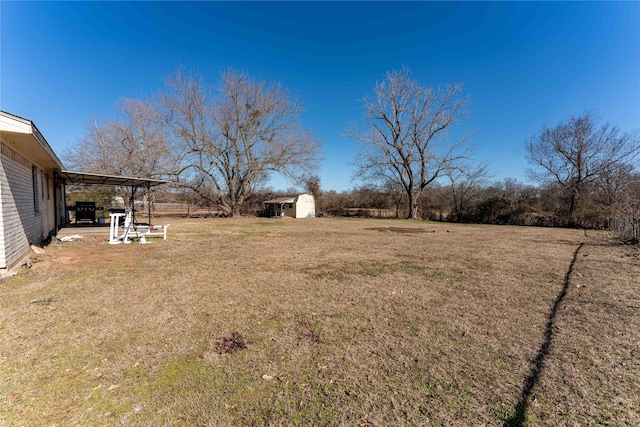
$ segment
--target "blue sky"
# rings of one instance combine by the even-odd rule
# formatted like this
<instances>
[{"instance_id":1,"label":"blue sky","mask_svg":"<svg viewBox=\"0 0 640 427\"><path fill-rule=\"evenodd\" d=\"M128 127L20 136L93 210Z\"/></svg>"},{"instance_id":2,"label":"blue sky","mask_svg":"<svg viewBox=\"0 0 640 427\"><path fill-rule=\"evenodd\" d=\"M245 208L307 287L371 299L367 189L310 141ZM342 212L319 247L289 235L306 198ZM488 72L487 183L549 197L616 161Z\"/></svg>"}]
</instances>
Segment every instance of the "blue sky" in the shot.
<instances>
[{"instance_id":1,"label":"blue sky","mask_svg":"<svg viewBox=\"0 0 640 427\"><path fill-rule=\"evenodd\" d=\"M392 3L380 2L255 2L0 2L0 7L0 109L33 120L55 151L60 154L82 137L91 118L115 115L115 102L124 97L145 97L163 88L164 79L180 66L201 72L208 83L215 84L222 69L233 66L263 80L279 81L302 101L305 109L301 119L324 143L321 183L323 189L345 190L355 186L350 165L359 149L355 142L343 136L347 124L359 121L363 112L361 100L390 69L408 66L422 84L433 87L460 81L471 103L463 129L472 131L477 160L488 162L495 179L514 178L526 183L523 142L544 125L552 126L574 114L593 108L606 121L630 132L640 128L640 2L545 2L541 3L421 2ZM284 190L289 184L275 177L271 185Z\"/></svg>"}]
</instances>

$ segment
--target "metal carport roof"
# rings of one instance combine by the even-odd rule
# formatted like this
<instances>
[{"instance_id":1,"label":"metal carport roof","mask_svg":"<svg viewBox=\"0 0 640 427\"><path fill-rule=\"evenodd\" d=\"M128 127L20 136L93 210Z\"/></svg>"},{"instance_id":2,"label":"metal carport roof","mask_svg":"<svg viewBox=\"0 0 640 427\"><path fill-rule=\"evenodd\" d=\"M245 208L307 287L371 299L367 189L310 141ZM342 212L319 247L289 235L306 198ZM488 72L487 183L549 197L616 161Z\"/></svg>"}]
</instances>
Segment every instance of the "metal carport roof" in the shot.
<instances>
[{"instance_id":1,"label":"metal carport roof","mask_svg":"<svg viewBox=\"0 0 640 427\"><path fill-rule=\"evenodd\" d=\"M134 177L118 176L114 175L98 174L63 170L57 173L58 178L62 180L66 184L75 183L79 183L99 185L116 185L136 187L150 187L168 183L171 181Z\"/></svg>"}]
</instances>

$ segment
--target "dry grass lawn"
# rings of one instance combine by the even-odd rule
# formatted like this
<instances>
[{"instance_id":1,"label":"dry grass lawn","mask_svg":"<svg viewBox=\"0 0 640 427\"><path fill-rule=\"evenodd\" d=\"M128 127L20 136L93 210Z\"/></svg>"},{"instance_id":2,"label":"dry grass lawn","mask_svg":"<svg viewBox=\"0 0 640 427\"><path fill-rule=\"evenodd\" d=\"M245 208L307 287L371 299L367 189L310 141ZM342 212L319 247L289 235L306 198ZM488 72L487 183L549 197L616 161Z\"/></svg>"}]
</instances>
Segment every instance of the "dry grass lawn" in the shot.
<instances>
[{"instance_id":1,"label":"dry grass lawn","mask_svg":"<svg viewBox=\"0 0 640 427\"><path fill-rule=\"evenodd\" d=\"M173 220L167 241L155 239L151 245L108 246L105 238L90 236L79 242L48 245L45 254L33 258L33 267L0 284L0 425L312 425L316 426L451 425L640 425L640 249L619 244L608 233L561 229L454 225L412 221L345 219L287 220L242 218ZM235 352L221 351L220 341L236 331L246 339L246 348Z\"/></svg>"}]
</instances>

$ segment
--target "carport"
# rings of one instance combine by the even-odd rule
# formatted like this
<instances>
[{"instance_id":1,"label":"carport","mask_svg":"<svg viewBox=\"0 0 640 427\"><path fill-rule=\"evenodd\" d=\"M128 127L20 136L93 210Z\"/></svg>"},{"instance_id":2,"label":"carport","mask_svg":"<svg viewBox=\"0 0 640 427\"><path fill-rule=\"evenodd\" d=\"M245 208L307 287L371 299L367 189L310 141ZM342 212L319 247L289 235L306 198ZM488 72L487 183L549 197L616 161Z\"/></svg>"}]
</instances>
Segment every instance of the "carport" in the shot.
<instances>
[{"instance_id":1,"label":"carport","mask_svg":"<svg viewBox=\"0 0 640 427\"><path fill-rule=\"evenodd\" d=\"M62 184L63 190L63 196L62 200L66 200L66 185L73 184L100 185L131 187L131 197L132 207L135 206L135 202L134 197L136 189L141 188L146 190L147 194L147 203L149 223L152 224L151 193L151 188L158 185L169 183L169 181L163 180L135 177L100 174L62 170L55 173L55 178L58 183ZM60 215L56 215L56 232L58 232L62 225L66 225L66 206L64 206L64 223L60 222Z\"/></svg>"}]
</instances>

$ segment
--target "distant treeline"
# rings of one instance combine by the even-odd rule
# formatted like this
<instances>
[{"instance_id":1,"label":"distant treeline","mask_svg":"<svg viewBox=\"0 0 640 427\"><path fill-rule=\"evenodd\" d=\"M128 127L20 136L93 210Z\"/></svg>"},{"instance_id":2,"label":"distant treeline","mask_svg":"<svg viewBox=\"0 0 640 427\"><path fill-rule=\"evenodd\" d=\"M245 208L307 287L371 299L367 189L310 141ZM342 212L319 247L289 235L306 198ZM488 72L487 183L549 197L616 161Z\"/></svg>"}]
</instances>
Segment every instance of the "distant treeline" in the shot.
<instances>
[{"instance_id":1,"label":"distant treeline","mask_svg":"<svg viewBox=\"0 0 640 427\"><path fill-rule=\"evenodd\" d=\"M440 221L489 224L567 227L581 227L595 229L604 229L609 227L612 219L625 210L622 201L604 188L595 186L590 191L585 192L578 211L570 218L569 213L568 195L562 187L550 184L540 187L524 184L511 179L489 184L475 184L464 188L447 185L434 185L425 190L419 201L420 219ZM316 196L317 210L318 216L358 216L406 218L409 208L406 198L402 192L372 187L361 187L348 191L325 191ZM629 222L637 224L639 211L630 204L623 216ZM637 182L640 177L634 176Z\"/></svg>"}]
</instances>

